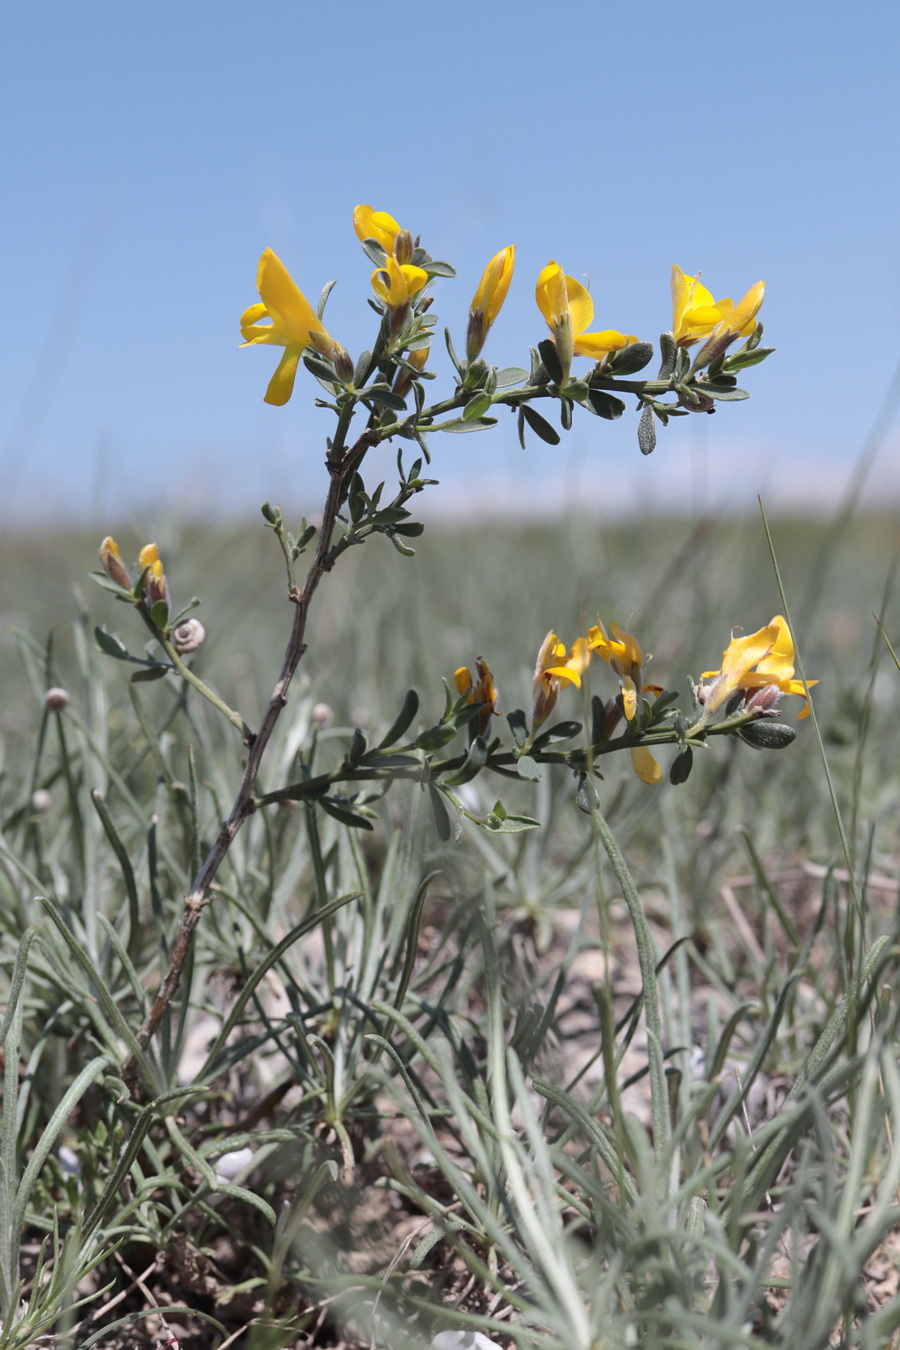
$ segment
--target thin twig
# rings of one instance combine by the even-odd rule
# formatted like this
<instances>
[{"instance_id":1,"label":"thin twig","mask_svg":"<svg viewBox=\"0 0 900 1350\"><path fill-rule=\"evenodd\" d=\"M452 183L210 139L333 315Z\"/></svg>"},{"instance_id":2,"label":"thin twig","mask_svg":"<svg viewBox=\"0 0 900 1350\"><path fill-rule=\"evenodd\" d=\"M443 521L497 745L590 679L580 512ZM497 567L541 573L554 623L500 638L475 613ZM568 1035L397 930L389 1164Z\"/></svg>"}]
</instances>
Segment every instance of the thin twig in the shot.
<instances>
[{"instance_id":1,"label":"thin twig","mask_svg":"<svg viewBox=\"0 0 900 1350\"><path fill-rule=\"evenodd\" d=\"M172 951L168 968L152 1006L137 1034L138 1043L143 1050L153 1037L178 989L182 973L202 911L209 901L212 884L239 831L254 809L253 791L262 760L278 719L287 702L288 689L306 648L304 638L310 604L321 579L330 568L328 557L339 510L345 498L345 487L350 473L356 468L368 449L378 443L382 435L377 429L366 429L338 462L328 462L330 478L315 555L302 590L291 595L295 608L292 628L279 676L270 698L258 732L247 734L248 757L232 808L196 877L186 901L180 927ZM131 1086L136 1082L138 1071L134 1056L130 1055L122 1064L122 1079Z\"/></svg>"}]
</instances>

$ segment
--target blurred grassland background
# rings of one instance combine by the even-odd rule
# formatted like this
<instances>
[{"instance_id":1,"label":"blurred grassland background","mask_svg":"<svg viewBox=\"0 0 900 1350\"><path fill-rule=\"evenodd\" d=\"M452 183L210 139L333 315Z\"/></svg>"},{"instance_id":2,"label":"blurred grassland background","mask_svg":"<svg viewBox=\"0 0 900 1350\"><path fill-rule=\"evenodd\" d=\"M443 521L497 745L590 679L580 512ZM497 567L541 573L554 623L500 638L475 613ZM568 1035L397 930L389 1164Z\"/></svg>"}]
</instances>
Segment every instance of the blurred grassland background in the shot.
<instances>
[{"instance_id":1,"label":"blurred grassland background","mask_svg":"<svg viewBox=\"0 0 900 1350\"><path fill-rule=\"evenodd\" d=\"M386 540L374 539L342 558L316 598L298 690L291 695L331 704L339 727L385 728L410 686L420 694L423 725L443 708L443 684L458 666L486 659L499 686L499 714L529 705L534 656L551 627L568 643L599 618L633 630L651 658L645 678L684 691L687 678L717 667L734 626L753 632L782 608L760 516L707 520L652 518L620 527L575 516L553 523L481 523L477 527L429 526L413 559L399 558ZM843 808L877 825L878 846L890 851L897 843L895 742L900 682L873 615L895 636L900 603L891 592L890 573L896 561L896 516L869 512L848 520L778 516L769 523L807 677L821 680L814 697ZM197 671L254 724L258 720L280 663L288 620L284 573L276 542L263 525L205 526L169 518L156 535L177 605L197 595L208 639L196 660ZM52 633L53 683L73 685L73 620L94 644L93 627L102 623L140 653L142 640L130 611L92 584L100 532L6 537L0 544L1 675L5 692L2 725L9 764L28 753L41 708L29 689L13 629L25 629L42 645ZM657 797L675 791L688 815L700 820L740 759L731 811L762 829L761 846L833 858L835 838L811 720L797 722L800 700L784 699L785 720L799 727L796 744L773 760L741 744L699 756L689 788L650 790L632 781L626 755L608 759L606 805L614 795L625 821L638 809L654 833ZM106 670L114 720L128 719L127 666ZM162 718L177 696L168 683L141 688L155 719ZM588 690L610 698L615 688L609 669L598 660L589 670ZM530 787L502 782L497 788L527 809ZM560 716L579 717L584 710L574 690L561 701ZM145 538L118 536L124 557L134 557Z\"/></svg>"}]
</instances>

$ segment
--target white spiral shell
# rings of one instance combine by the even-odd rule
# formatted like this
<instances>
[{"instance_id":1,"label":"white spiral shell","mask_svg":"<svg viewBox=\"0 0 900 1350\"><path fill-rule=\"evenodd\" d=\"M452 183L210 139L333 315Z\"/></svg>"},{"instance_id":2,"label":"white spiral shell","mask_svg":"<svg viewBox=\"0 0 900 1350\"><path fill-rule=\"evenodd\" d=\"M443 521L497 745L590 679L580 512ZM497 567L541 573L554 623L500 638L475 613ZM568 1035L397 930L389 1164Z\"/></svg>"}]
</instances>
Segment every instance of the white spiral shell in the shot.
<instances>
[{"instance_id":1,"label":"white spiral shell","mask_svg":"<svg viewBox=\"0 0 900 1350\"><path fill-rule=\"evenodd\" d=\"M197 650L205 640L205 630L202 624L195 618L190 618L179 624L172 632L172 641L176 651L181 655L189 654Z\"/></svg>"}]
</instances>

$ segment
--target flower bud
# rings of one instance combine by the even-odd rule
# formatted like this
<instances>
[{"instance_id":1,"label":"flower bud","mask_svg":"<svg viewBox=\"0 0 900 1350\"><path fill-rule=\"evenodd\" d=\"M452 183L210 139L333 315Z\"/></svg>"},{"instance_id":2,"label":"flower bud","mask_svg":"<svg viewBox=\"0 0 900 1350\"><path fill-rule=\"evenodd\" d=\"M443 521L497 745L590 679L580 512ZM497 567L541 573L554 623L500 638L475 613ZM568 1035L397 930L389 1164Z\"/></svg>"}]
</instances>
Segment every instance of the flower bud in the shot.
<instances>
[{"instance_id":1,"label":"flower bud","mask_svg":"<svg viewBox=\"0 0 900 1350\"><path fill-rule=\"evenodd\" d=\"M515 260L515 246L508 246L496 255L489 263L483 274L470 307L466 346L467 359L470 363L479 355L489 329L498 315L507 295L512 278Z\"/></svg>"},{"instance_id":2,"label":"flower bud","mask_svg":"<svg viewBox=\"0 0 900 1350\"><path fill-rule=\"evenodd\" d=\"M394 242L394 255L397 261L401 266L410 263L414 249L414 243L410 232L406 230L401 230L397 235Z\"/></svg>"},{"instance_id":3,"label":"flower bud","mask_svg":"<svg viewBox=\"0 0 900 1350\"><path fill-rule=\"evenodd\" d=\"M145 583L145 591L151 605L161 600L169 604L169 595L167 583L157 546L154 542L143 547L139 555L139 567L142 573L148 568Z\"/></svg>"},{"instance_id":4,"label":"flower bud","mask_svg":"<svg viewBox=\"0 0 900 1350\"><path fill-rule=\"evenodd\" d=\"M104 571L116 584L131 591L132 585L130 575L121 560L117 543L108 535L102 542L99 551L99 559Z\"/></svg>"}]
</instances>

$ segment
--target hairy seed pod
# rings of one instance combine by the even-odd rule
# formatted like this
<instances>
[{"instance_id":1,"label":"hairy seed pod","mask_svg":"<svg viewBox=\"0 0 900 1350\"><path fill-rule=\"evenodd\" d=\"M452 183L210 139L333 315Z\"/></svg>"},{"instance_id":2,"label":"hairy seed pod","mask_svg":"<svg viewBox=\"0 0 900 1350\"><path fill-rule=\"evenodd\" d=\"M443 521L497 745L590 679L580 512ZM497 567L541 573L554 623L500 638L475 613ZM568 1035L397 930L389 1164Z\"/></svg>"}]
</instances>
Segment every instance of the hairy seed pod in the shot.
<instances>
[{"instance_id":1,"label":"hairy seed pod","mask_svg":"<svg viewBox=\"0 0 900 1350\"><path fill-rule=\"evenodd\" d=\"M175 650L181 655L189 654L197 650L202 644L205 639L205 628L195 617L182 622L173 630L172 639Z\"/></svg>"}]
</instances>

